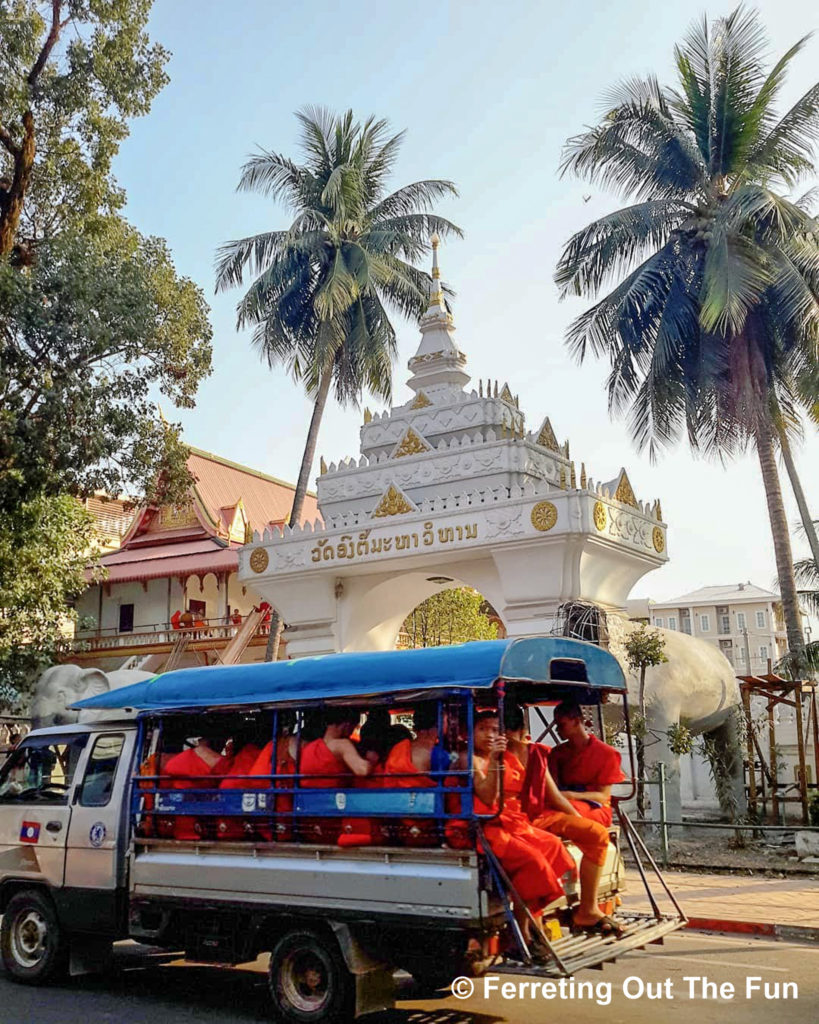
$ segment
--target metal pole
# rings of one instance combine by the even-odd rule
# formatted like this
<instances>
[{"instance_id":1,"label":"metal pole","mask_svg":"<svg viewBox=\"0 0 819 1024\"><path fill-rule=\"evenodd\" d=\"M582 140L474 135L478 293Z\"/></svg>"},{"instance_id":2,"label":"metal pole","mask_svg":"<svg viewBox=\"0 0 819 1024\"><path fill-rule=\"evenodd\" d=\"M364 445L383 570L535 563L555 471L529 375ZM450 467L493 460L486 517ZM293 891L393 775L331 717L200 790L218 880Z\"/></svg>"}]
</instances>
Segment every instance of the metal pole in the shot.
<instances>
[{"instance_id":1,"label":"metal pole","mask_svg":"<svg viewBox=\"0 0 819 1024\"><path fill-rule=\"evenodd\" d=\"M803 731L802 684L800 680L794 687L795 722L797 732L799 787L802 810L803 824L809 824L806 759L805 754L805 739Z\"/></svg>"},{"instance_id":2,"label":"metal pole","mask_svg":"<svg viewBox=\"0 0 819 1024\"><path fill-rule=\"evenodd\" d=\"M661 861L663 868L667 868L669 860L669 850L667 816L666 799L666 765L661 761L657 766L658 771L659 789L660 843L661 841Z\"/></svg>"},{"instance_id":3,"label":"metal pole","mask_svg":"<svg viewBox=\"0 0 819 1024\"><path fill-rule=\"evenodd\" d=\"M780 823L780 810L778 790L779 786L778 777L778 768L776 748L774 713L774 702L769 691L766 695L768 702L767 710L768 714L769 744L769 752L771 776L771 806L774 823Z\"/></svg>"},{"instance_id":4,"label":"metal pole","mask_svg":"<svg viewBox=\"0 0 819 1024\"><path fill-rule=\"evenodd\" d=\"M748 763L748 772L749 794L748 799L750 812L756 818L758 812L757 803L757 793L755 767L755 754L753 736L753 728L750 699L750 689L747 684L741 684L742 703L745 717L746 740Z\"/></svg>"},{"instance_id":5,"label":"metal pole","mask_svg":"<svg viewBox=\"0 0 819 1024\"><path fill-rule=\"evenodd\" d=\"M751 665L751 661L749 637L747 627L742 630L743 634L745 655L748 676L754 675Z\"/></svg>"}]
</instances>

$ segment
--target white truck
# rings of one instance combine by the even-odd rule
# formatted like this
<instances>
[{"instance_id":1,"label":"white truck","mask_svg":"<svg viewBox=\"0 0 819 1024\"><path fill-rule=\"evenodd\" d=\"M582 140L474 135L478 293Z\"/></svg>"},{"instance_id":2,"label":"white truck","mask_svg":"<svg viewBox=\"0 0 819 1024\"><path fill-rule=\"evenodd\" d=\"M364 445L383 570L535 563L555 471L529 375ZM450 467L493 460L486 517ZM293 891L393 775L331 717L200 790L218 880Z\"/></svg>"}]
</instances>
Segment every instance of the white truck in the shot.
<instances>
[{"instance_id":1,"label":"white truck","mask_svg":"<svg viewBox=\"0 0 819 1024\"><path fill-rule=\"evenodd\" d=\"M87 721L31 732L0 768L0 947L6 972L16 981L40 985L61 974L104 970L115 940L126 939L179 951L192 961L239 965L270 953L269 982L273 1012L285 1024L343 1020L392 1005L392 972L404 968L429 987L442 986L461 974L484 970L563 976L658 940L686 920L670 893L672 911L643 917L623 915L623 938L568 935L569 910L576 897L574 881L566 877L566 897L547 908L542 931L550 954L538 961L523 939L514 914L515 891L486 844L455 850L445 845L445 790L303 790L298 775L278 776L225 790L216 782L177 788L162 775L163 753L209 731L221 738L262 726L277 744L283 742L279 715L304 716L307 709L343 702L363 710L381 701L398 717L420 699L438 701L442 720L453 724L460 708L467 743L471 741L472 706L500 700L514 684L519 702L554 701L572 686L590 703L612 685L561 680L554 649L513 650L532 641L501 641L450 649L440 665L420 652L338 656L287 663L180 671L85 702ZM298 822L322 817L367 815L384 819L379 844L348 847L304 841ZM439 822L441 841L419 848L386 838L409 814ZM618 828L614 830L599 897L613 910L622 886ZM558 654L592 666L605 651L563 640ZM483 822L471 812L466 785L457 817L470 819L479 836ZM197 838L178 839L172 824L183 817L196 825ZM216 822L240 821L240 835L221 839ZM648 856L625 818L626 837L641 860Z\"/></svg>"}]
</instances>

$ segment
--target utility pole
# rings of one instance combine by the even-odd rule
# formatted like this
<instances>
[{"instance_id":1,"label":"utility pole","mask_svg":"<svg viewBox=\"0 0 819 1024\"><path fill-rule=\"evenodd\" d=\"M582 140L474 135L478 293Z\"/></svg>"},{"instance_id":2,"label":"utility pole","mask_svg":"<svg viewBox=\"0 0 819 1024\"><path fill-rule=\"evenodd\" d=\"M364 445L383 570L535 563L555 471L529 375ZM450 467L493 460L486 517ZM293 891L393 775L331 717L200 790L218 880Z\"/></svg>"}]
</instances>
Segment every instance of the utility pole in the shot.
<instances>
[{"instance_id":1,"label":"utility pole","mask_svg":"<svg viewBox=\"0 0 819 1024\"><path fill-rule=\"evenodd\" d=\"M747 627L743 627L742 632L743 633L746 667L748 675L752 675L754 674L751 669L751 659L750 650L749 635Z\"/></svg>"}]
</instances>

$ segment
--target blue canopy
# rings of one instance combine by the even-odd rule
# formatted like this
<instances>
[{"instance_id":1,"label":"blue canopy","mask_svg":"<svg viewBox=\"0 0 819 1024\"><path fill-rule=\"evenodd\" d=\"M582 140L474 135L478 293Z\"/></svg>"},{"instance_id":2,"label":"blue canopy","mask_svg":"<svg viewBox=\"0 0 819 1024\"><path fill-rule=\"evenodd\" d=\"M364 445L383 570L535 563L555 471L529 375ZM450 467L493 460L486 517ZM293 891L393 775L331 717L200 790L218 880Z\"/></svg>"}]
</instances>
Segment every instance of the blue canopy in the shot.
<instances>
[{"instance_id":1,"label":"blue canopy","mask_svg":"<svg viewBox=\"0 0 819 1024\"><path fill-rule=\"evenodd\" d=\"M454 646L401 651L336 654L277 662L191 668L174 671L79 702L72 707L86 709L182 710L200 708L286 704L300 705L312 701L394 696L437 690L457 692L491 688L499 678L547 684L573 682L592 687L623 692L626 685L621 667L612 655L591 643L552 637L474 642Z\"/></svg>"}]
</instances>

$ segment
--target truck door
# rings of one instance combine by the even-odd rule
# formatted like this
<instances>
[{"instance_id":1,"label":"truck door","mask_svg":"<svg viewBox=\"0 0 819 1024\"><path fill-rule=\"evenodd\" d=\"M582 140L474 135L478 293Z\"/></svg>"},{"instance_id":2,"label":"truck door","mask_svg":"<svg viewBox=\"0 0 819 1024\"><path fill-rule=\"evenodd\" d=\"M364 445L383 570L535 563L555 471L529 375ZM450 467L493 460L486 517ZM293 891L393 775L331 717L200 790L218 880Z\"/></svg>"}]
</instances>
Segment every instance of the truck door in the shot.
<instances>
[{"instance_id":1,"label":"truck door","mask_svg":"<svg viewBox=\"0 0 819 1024\"><path fill-rule=\"evenodd\" d=\"M79 916L91 915L92 920L80 922L82 930L103 929L117 918L117 893L125 884L125 850L128 815L127 800L135 740L135 730L112 728L111 732L99 732L92 737L82 777L78 779L75 788L66 854L65 887L76 896Z\"/></svg>"},{"instance_id":2,"label":"truck door","mask_svg":"<svg viewBox=\"0 0 819 1024\"><path fill-rule=\"evenodd\" d=\"M10 755L0 771L0 863L4 877L14 875L42 880L55 889L61 888L64 882L66 844L72 812L71 805L77 769L88 739L87 733L65 733L28 736Z\"/></svg>"}]
</instances>

